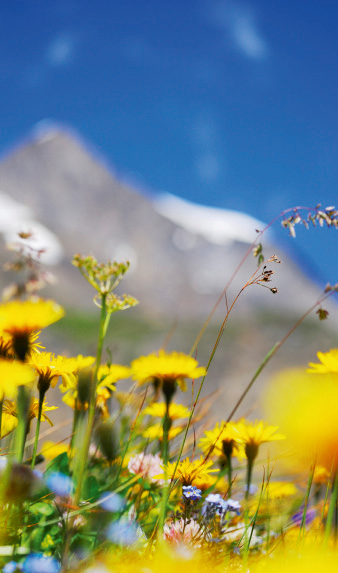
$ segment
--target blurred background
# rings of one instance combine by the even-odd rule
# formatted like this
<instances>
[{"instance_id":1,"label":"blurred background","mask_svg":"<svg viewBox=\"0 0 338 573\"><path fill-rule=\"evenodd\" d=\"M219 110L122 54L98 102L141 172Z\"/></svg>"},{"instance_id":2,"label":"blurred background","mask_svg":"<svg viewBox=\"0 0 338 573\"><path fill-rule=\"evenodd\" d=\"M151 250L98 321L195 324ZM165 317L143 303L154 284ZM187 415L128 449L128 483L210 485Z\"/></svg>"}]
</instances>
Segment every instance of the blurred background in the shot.
<instances>
[{"instance_id":1,"label":"blurred background","mask_svg":"<svg viewBox=\"0 0 338 573\"><path fill-rule=\"evenodd\" d=\"M338 5L334 2L304 1L273 3L263 0L152 1L24 0L0 3L1 84L0 179L0 231L3 243L14 241L18 230L32 230L36 244L47 248L42 260L59 281L47 292L67 308L66 318L46 332L48 351L94 353L99 316L91 301L94 294L70 263L74 252L131 261L131 269L121 289L140 299L140 306L113 318L107 344L115 361L127 363L141 353L151 352L166 342L168 348L188 352L211 309L260 230L285 209L297 206L335 206L337 197L337 32ZM337 282L337 229L309 229L299 226L295 240L278 222L263 237L265 259L276 253L283 263L267 265L276 271L269 286L278 288L278 295L256 285L244 290L231 316L208 376L208 391L220 390L215 413L225 417L266 353L314 302L328 281ZM275 369L316 360L316 351L326 351L337 345L337 302L330 301L328 321L319 322L314 312L286 343L243 405L242 412L259 411L259 391ZM206 364L227 308L224 297L196 353L200 362ZM227 292L229 304L255 270L258 263L251 254ZM2 287L13 277L2 274ZM2 249L2 263L11 256Z\"/></svg>"}]
</instances>

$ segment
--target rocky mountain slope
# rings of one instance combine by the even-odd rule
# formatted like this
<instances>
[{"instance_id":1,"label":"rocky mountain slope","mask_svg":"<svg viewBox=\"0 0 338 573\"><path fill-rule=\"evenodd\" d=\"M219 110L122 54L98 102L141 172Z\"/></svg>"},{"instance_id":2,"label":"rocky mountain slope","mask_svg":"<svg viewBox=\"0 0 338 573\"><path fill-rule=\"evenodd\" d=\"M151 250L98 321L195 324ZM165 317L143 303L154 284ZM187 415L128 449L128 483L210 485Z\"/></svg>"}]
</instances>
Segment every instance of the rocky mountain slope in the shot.
<instances>
[{"instance_id":1,"label":"rocky mountain slope","mask_svg":"<svg viewBox=\"0 0 338 573\"><path fill-rule=\"evenodd\" d=\"M206 316L256 236L255 229L264 225L245 214L193 205L173 197L159 198L152 201L117 179L100 158L72 133L55 128L42 132L37 132L3 159L0 164L0 233L13 239L13 231L24 227L37 232L48 247L46 261L55 263L53 270L59 280L55 297L62 303L71 306L85 306L92 294L70 262L74 253L93 254L99 259L131 260L131 269L123 284L123 289L138 298L145 313L179 316ZM268 286L278 286L278 295L272 295L267 289L256 286L251 287L242 295L239 310L248 314L261 307L303 311L312 303L319 291L291 261L284 258L270 235L265 250L267 257L275 253L282 261L282 265L271 265L276 272ZM251 254L234 280L228 294L230 302L256 269L256 263Z\"/></svg>"}]
</instances>

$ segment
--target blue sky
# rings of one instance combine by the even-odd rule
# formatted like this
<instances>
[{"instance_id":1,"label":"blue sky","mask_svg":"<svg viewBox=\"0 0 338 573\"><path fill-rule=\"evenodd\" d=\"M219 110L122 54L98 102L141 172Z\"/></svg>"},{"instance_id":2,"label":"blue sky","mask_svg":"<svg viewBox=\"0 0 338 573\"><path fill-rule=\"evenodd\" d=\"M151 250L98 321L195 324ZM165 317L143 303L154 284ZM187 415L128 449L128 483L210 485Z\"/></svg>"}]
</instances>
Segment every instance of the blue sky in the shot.
<instances>
[{"instance_id":1,"label":"blue sky","mask_svg":"<svg viewBox=\"0 0 338 573\"><path fill-rule=\"evenodd\" d=\"M241 210L268 221L285 208L297 205L337 205L338 166L337 69L337 35L338 3L333 1L209 0L126 0L122 2L103 0L2 0L0 7L0 69L1 77L0 106L1 112L0 153L4 153L24 137L40 121L49 119L70 125L101 152L121 175L147 191L166 191L203 204ZM338 231L307 233L303 230L293 245L312 264L319 267L324 279L338 282L337 264Z\"/></svg>"}]
</instances>

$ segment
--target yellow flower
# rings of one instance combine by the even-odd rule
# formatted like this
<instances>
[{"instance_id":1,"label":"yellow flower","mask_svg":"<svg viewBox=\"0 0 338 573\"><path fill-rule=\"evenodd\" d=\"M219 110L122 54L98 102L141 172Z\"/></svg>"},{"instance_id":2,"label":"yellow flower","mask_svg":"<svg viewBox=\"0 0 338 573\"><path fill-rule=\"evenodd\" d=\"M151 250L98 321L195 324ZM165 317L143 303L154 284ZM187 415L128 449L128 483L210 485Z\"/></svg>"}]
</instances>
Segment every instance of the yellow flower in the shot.
<instances>
[{"instance_id":1,"label":"yellow flower","mask_svg":"<svg viewBox=\"0 0 338 573\"><path fill-rule=\"evenodd\" d=\"M67 384L72 385L74 377L74 371L76 368L76 359L72 358L65 358L62 356L56 356L51 353L33 353L27 363L34 367L39 377L37 385L39 392L43 394L48 390L50 386L55 387L60 376Z\"/></svg>"},{"instance_id":2,"label":"yellow flower","mask_svg":"<svg viewBox=\"0 0 338 573\"><path fill-rule=\"evenodd\" d=\"M41 449L41 453L44 457L45 459L49 461L54 459L64 452L68 452L69 448L69 446L63 443L57 443L50 441L45 441Z\"/></svg>"},{"instance_id":3,"label":"yellow flower","mask_svg":"<svg viewBox=\"0 0 338 573\"><path fill-rule=\"evenodd\" d=\"M5 395L10 398L16 397L18 386L25 385L30 385L34 382L35 376L34 370L29 366L20 362L0 359L0 400L2 400Z\"/></svg>"},{"instance_id":4,"label":"yellow flower","mask_svg":"<svg viewBox=\"0 0 338 573\"><path fill-rule=\"evenodd\" d=\"M176 389L177 384L184 392L186 388L185 378L195 379L205 375L207 370L203 367L198 367L198 362L190 356L177 352L167 353L161 349L158 354L153 353L147 356L143 356L133 361L131 367L133 380L138 380L139 384L143 384L149 381L153 382L156 388L161 387L167 402L169 404Z\"/></svg>"},{"instance_id":5,"label":"yellow flower","mask_svg":"<svg viewBox=\"0 0 338 573\"><path fill-rule=\"evenodd\" d=\"M2 416L1 423L1 438L5 437L17 427L18 423L18 419L16 411L16 407L13 401L5 399L3 402Z\"/></svg>"},{"instance_id":6,"label":"yellow flower","mask_svg":"<svg viewBox=\"0 0 338 573\"><path fill-rule=\"evenodd\" d=\"M274 500L288 497L295 496L298 492L297 487L291 482L273 482L269 481L266 485L264 492L270 500ZM258 494L260 495L259 489Z\"/></svg>"},{"instance_id":7,"label":"yellow flower","mask_svg":"<svg viewBox=\"0 0 338 573\"><path fill-rule=\"evenodd\" d=\"M188 408L181 404L171 403L169 407L169 418L172 420L182 419L186 419L190 417L190 412ZM146 407L143 411L143 413L150 416L163 418L166 412L166 407L165 403L154 402Z\"/></svg>"},{"instance_id":8,"label":"yellow flower","mask_svg":"<svg viewBox=\"0 0 338 573\"><path fill-rule=\"evenodd\" d=\"M102 387L108 388L112 391L115 391L115 387L114 384L119 380L128 378L130 375L130 369L126 366L115 364L109 365L111 366L105 365L101 365L98 370L98 378L99 386L104 386Z\"/></svg>"},{"instance_id":9,"label":"yellow flower","mask_svg":"<svg viewBox=\"0 0 338 573\"><path fill-rule=\"evenodd\" d=\"M0 332L10 334L13 340L13 349L20 360L24 360L30 349L30 339L31 334L44 328L61 318L64 314L63 308L53 301L34 298L26 301L13 301L0 305Z\"/></svg>"},{"instance_id":10,"label":"yellow flower","mask_svg":"<svg viewBox=\"0 0 338 573\"><path fill-rule=\"evenodd\" d=\"M154 439L163 440L163 426L159 423L147 427L147 429L143 431L142 435L146 438L153 440ZM184 430L184 427L176 426L177 427L172 426L169 430L168 439L170 440L174 438Z\"/></svg>"},{"instance_id":11,"label":"yellow flower","mask_svg":"<svg viewBox=\"0 0 338 573\"><path fill-rule=\"evenodd\" d=\"M30 409L28 415L28 420L30 421L34 418L38 418L39 404L39 400L33 397L31 401ZM53 424L49 417L44 413L47 411L51 411L59 408L56 406L47 406L47 402L45 401L44 401L42 406L41 421L46 421L51 425L49 426L53 426Z\"/></svg>"},{"instance_id":12,"label":"yellow flower","mask_svg":"<svg viewBox=\"0 0 338 573\"><path fill-rule=\"evenodd\" d=\"M207 461L202 457L198 460L191 461L187 458L179 462L176 472L174 472L176 464L176 462L170 463L170 461L166 467L166 473L160 476L155 476L163 478L165 476L169 479L175 475L175 479L179 479L183 486L194 485L197 487L206 480L210 480L210 473L220 472L218 469L212 469L213 461Z\"/></svg>"},{"instance_id":13,"label":"yellow flower","mask_svg":"<svg viewBox=\"0 0 338 573\"><path fill-rule=\"evenodd\" d=\"M112 364L111 366L103 365L99 367L98 374L98 384L96 390L96 406L100 409L103 416L108 418L109 414L107 406L107 402L115 388L114 384L121 379L127 378L130 374L130 369L122 365ZM93 357L84 357L80 354L76 359L77 365L75 370L76 374L72 383L60 387L62 392L66 391L63 401L74 410L77 402L77 408L86 410L88 408L89 388L87 388L87 392L88 398L80 403L77 399L78 395L78 376L83 372L84 374L96 359ZM90 381L91 370L87 374L83 376L84 383Z\"/></svg>"},{"instance_id":14,"label":"yellow flower","mask_svg":"<svg viewBox=\"0 0 338 573\"><path fill-rule=\"evenodd\" d=\"M236 423L235 427L233 429L235 436L237 436L237 440L245 445L245 452L246 456L249 460L253 460L257 456L259 447L261 444L272 441L285 439L284 435L277 432L279 426L270 426L265 424L264 421L259 421L251 422L244 419Z\"/></svg>"},{"instance_id":15,"label":"yellow flower","mask_svg":"<svg viewBox=\"0 0 338 573\"><path fill-rule=\"evenodd\" d=\"M240 453L242 449L237 441L239 436L233 431L237 424L230 422L228 423L216 424L214 430L205 431L204 435L199 442L199 447L205 455L209 454L214 457L237 455L241 457Z\"/></svg>"},{"instance_id":16,"label":"yellow flower","mask_svg":"<svg viewBox=\"0 0 338 573\"><path fill-rule=\"evenodd\" d=\"M330 351L325 353L319 352L317 354L318 358L321 362L321 364L315 363L309 363L310 369L307 370L307 372L312 373L322 373L320 374L329 373L338 373L338 349L331 349Z\"/></svg>"},{"instance_id":17,"label":"yellow flower","mask_svg":"<svg viewBox=\"0 0 338 573\"><path fill-rule=\"evenodd\" d=\"M280 426L288 435L290 444L296 451L295 464L308 468L315 455L318 464L323 466L329 471L338 464L338 434L337 430L338 410L338 386L336 376L329 376L325 374L306 373L301 369L292 369L281 372L271 381L264 395L266 411Z\"/></svg>"}]
</instances>

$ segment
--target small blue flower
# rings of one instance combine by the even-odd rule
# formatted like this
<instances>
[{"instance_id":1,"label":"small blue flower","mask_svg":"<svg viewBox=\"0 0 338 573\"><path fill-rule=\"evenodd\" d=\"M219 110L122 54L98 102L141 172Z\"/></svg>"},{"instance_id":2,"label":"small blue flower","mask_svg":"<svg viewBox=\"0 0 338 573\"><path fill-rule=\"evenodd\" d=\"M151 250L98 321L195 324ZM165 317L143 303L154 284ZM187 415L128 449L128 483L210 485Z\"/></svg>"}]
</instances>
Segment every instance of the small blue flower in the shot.
<instances>
[{"instance_id":1,"label":"small blue flower","mask_svg":"<svg viewBox=\"0 0 338 573\"><path fill-rule=\"evenodd\" d=\"M3 568L3 573L13 573L17 571L18 570L22 570L22 564L19 564L14 561L9 561Z\"/></svg>"},{"instance_id":2,"label":"small blue flower","mask_svg":"<svg viewBox=\"0 0 338 573\"><path fill-rule=\"evenodd\" d=\"M127 546L131 545L138 540L137 530L134 524L132 523L116 521L111 523L106 532L107 538L114 543L118 545Z\"/></svg>"},{"instance_id":3,"label":"small blue flower","mask_svg":"<svg viewBox=\"0 0 338 573\"><path fill-rule=\"evenodd\" d=\"M70 477L65 475L60 472L52 472L46 476L45 480L47 487L57 495L61 497L65 497L70 495L73 490L73 482Z\"/></svg>"},{"instance_id":4,"label":"small blue flower","mask_svg":"<svg viewBox=\"0 0 338 573\"><path fill-rule=\"evenodd\" d=\"M100 506L105 510L109 512L118 512L122 510L125 504L123 498L119 495L112 492L105 492L105 493L101 495L100 499L98 501Z\"/></svg>"},{"instance_id":5,"label":"small blue flower","mask_svg":"<svg viewBox=\"0 0 338 573\"><path fill-rule=\"evenodd\" d=\"M201 499L202 495L202 491L195 486L183 486L182 488L183 496L184 500L188 500L197 501Z\"/></svg>"},{"instance_id":6,"label":"small blue flower","mask_svg":"<svg viewBox=\"0 0 338 573\"><path fill-rule=\"evenodd\" d=\"M241 506L239 502L231 499L225 500L222 498L220 494L209 494L205 500L209 506L216 508L217 514L221 516L230 511L235 512L239 515Z\"/></svg>"},{"instance_id":7,"label":"small blue flower","mask_svg":"<svg viewBox=\"0 0 338 573\"><path fill-rule=\"evenodd\" d=\"M53 557L47 557L42 554L32 554L27 557L23 563L22 569L24 573L59 573L61 566L59 562Z\"/></svg>"},{"instance_id":8,"label":"small blue flower","mask_svg":"<svg viewBox=\"0 0 338 573\"><path fill-rule=\"evenodd\" d=\"M241 506L239 502L231 499L229 499L225 502L227 506L225 511L227 512L229 512L227 511L234 512L238 515L240 515L240 512Z\"/></svg>"}]
</instances>

